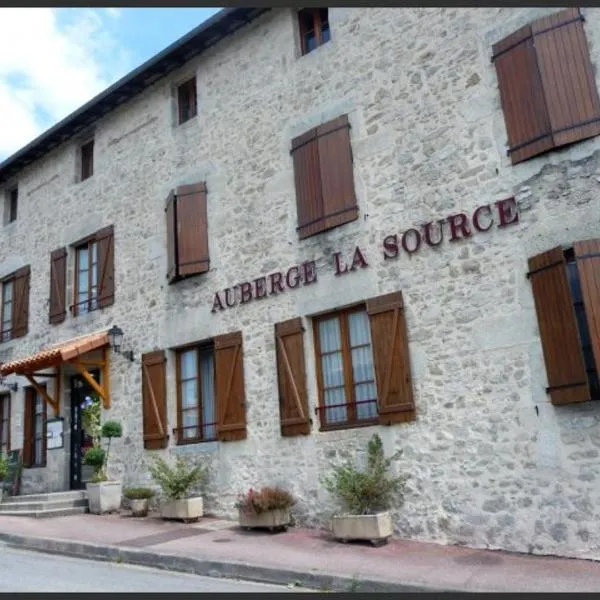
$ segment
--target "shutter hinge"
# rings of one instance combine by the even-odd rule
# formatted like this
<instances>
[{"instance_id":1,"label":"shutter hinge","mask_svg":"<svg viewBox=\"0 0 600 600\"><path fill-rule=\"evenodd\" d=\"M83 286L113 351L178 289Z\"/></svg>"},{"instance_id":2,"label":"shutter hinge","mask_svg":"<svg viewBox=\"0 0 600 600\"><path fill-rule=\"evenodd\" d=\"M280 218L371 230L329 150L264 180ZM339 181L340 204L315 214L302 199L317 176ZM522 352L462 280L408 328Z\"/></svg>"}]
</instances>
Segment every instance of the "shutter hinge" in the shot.
<instances>
[{"instance_id":1,"label":"shutter hinge","mask_svg":"<svg viewBox=\"0 0 600 600\"><path fill-rule=\"evenodd\" d=\"M549 393L553 391L558 390L569 388L585 386L587 386L588 381L583 381L585 382L578 382L547 387L546 389L546 393Z\"/></svg>"}]
</instances>

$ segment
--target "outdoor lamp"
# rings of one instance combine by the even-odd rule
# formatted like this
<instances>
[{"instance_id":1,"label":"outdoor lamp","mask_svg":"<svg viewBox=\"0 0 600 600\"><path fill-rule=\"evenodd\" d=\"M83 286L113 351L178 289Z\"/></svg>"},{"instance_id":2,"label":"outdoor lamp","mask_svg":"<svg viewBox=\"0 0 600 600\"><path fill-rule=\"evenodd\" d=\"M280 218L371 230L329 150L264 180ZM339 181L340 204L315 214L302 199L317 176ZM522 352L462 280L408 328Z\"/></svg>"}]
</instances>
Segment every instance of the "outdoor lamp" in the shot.
<instances>
[{"instance_id":1,"label":"outdoor lamp","mask_svg":"<svg viewBox=\"0 0 600 600\"><path fill-rule=\"evenodd\" d=\"M118 353L122 355L132 361L134 360L134 356L133 351L121 351L122 342L123 338L123 331L117 325L113 325L113 326L108 332L111 347L115 353Z\"/></svg>"}]
</instances>

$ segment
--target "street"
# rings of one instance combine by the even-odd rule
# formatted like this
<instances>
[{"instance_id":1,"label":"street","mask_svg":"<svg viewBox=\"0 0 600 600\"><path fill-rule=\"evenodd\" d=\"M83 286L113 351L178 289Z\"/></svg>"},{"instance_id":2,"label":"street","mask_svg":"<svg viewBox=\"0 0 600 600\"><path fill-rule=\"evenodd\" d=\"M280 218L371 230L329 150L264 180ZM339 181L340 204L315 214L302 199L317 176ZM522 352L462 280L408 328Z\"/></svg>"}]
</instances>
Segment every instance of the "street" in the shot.
<instances>
[{"instance_id":1,"label":"street","mask_svg":"<svg viewBox=\"0 0 600 600\"><path fill-rule=\"evenodd\" d=\"M205 577L129 565L81 559L13 549L0 544L0 589L4 592L189 592L257 592L261 593L307 591L299 588L293 589L274 585Z\"/></svg>"}]
</instances>

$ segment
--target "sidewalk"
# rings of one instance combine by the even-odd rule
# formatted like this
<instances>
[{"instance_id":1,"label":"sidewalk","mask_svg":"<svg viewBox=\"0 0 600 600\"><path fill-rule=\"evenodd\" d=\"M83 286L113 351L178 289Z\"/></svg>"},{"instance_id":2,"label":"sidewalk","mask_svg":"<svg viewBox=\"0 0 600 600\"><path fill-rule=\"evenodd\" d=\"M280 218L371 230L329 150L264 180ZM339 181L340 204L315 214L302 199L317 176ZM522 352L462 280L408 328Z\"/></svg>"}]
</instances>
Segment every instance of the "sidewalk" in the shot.
<instances>
[{"instance_id":1,"label":"sidewalk","mask_svg":"<svg viewBox=\"0 0 600 600\"><path fill-rule=\"evenodd\" d=\"M47 519L0 516L0 541L20 547L76 556L136 564L219 577L227 577L301 586L319 590L368 592L373 591L557 592L600 592L600 563L582 560L531 556L393 539L388 545L377 548L358 544L342 544L331 539L326 532L292 527L287 532L275 534L241 531L234 522L205 518L194 524L166 522L156 517L134 519L124 514L100 516L85 514Z\"/></svg>"}]
</instances>

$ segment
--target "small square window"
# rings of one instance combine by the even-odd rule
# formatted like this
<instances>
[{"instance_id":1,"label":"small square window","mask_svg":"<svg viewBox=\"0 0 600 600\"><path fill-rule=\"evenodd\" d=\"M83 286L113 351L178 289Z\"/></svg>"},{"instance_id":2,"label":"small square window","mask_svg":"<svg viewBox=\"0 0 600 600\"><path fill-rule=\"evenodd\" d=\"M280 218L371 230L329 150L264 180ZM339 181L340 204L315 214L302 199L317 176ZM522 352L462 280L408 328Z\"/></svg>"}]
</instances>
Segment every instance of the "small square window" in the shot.
<instances>
[{"instance_id":1,"label":"small square window","mask_svg":"<svg viewBox=\"0 0 600 600\"><path fill-rule=\"evenodd\" d=\"M331 38L328 16L328 8L306 8L298 12L302 52L303 55L307 54L330 40Z\"/></svg>"},{"instance_id":2,"label":"small square window","mask_svg":"<svg viewBox=\"0 0 600 600\"><path fill-rule=\"evenodd\" d=\"M87 179L93 175L94 167L94 140L90 140L81 146L80 153L81 151L81 181Z\"/></svg>"},{"instance_id":3,"label":"small square window","mask_svg":"<svg viewBox=\"0 0 600 600\"><path fill-rule=\"evenodd\" d=\"M178 122L181 124L196 116L197 112L196 79L195 76L179 86L177 89L178 111Z\"/></svg>"}]
</instances>

